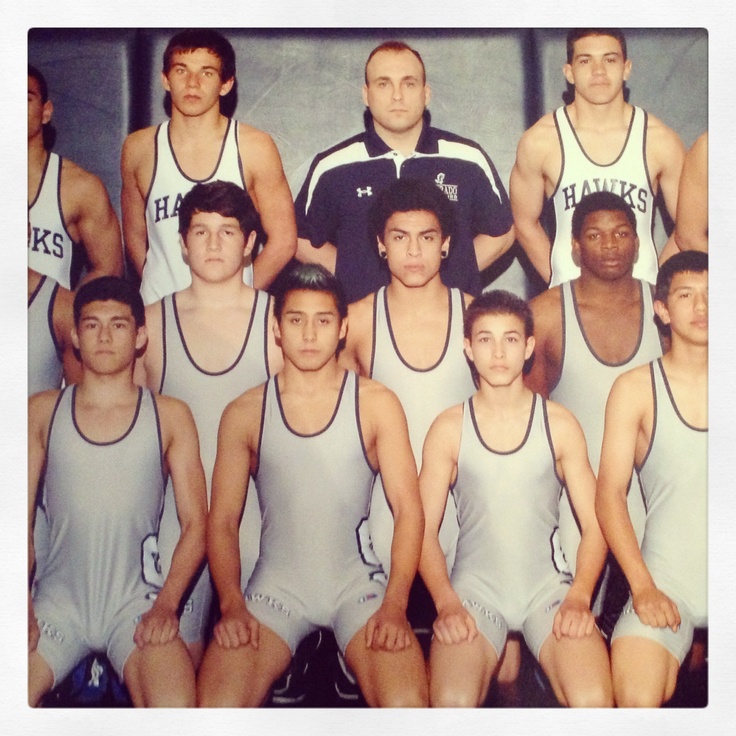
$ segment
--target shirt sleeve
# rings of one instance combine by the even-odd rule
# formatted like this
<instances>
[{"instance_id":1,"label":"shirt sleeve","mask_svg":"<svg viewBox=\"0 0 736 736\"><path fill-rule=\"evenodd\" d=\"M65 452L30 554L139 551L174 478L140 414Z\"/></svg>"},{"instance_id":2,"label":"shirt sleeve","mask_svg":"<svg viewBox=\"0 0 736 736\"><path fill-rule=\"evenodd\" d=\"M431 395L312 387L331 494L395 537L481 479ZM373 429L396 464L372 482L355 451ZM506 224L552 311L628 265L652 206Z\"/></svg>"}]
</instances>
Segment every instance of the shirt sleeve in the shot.
<instances>
[{"instance_id":1,"label":"shirt sleeve","mask_svg":"<svg viewBox=\"0 0 736 736\"><path fill-rule=\"evenodd\" d=\"M329 170L320 176L316 171L319 161L319 157L313 161L308 174L295 200L295 210L297 225L298 237L308 239L313 247L320 247L326 242L335 242L339 216L336 197L331 194Z\"/></svg>"}]
</instances>

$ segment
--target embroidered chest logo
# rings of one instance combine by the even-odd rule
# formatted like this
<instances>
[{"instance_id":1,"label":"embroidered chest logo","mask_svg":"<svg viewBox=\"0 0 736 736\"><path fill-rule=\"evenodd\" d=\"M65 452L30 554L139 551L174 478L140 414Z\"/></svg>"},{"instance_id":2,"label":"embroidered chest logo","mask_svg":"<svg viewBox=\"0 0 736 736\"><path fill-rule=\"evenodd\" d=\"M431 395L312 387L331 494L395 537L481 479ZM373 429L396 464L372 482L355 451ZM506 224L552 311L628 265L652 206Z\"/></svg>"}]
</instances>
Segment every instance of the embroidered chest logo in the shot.
<instances>
[{"instance_id":1,"label":"embroidered chest logo","mask_svg":"<svg viewBox=\"0 0 736 736\"><path fill-rule=\"evenodd\" d=\"M369 197L372 196L372 188L371 186L367 186L367 187L363 189L359 188L356 189L357 194L359 198L362 198L363 194Z\"/></svg>"},{"instance_id":2,"label":"embroidered chest logo","mask_svg":"<svg viewBox=\"0 0 736 736\"><path fill-rule=\"evenodd\" d=\"M445 173L441 172L435 177L434 183L443 191L450 201L458 201L458 184L445 184Z\"/></svg>"}]
</instances>

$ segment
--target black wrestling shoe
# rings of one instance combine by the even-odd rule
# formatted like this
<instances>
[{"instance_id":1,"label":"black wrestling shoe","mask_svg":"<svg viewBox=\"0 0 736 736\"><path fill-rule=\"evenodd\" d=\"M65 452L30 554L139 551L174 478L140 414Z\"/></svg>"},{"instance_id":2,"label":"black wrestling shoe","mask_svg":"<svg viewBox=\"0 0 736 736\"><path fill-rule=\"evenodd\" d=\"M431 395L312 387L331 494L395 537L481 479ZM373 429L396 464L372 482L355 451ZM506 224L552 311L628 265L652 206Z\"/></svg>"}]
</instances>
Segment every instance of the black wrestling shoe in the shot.
<instances>
[{"instance_id":1,"label":"black wrestling shoe","mask_svg":"<svg viewBox=\"0 0 736 736\"><path fill-rule=\"evenodd\" d=\"M357 680L348 666L341 652L338 648L336 651L336 660L334 666L334 688L339 700L345 703L357 703L361 697L360 689L358 685Z\"/></svg>"},{"instance_id":2,"label":"black wrestling shoe","mask_svg":"<svg viewBox=\"0 0 736 736\"><path fill-rule=\"evenodd\" d=\"M297 705L303 702L307 695L307 675L312 659L320 647L322 640L322 631L318 630L308 636L300 643L288 668L275 684L272 690L271 701L274 705Z\"/></svg>"}]
</instances>

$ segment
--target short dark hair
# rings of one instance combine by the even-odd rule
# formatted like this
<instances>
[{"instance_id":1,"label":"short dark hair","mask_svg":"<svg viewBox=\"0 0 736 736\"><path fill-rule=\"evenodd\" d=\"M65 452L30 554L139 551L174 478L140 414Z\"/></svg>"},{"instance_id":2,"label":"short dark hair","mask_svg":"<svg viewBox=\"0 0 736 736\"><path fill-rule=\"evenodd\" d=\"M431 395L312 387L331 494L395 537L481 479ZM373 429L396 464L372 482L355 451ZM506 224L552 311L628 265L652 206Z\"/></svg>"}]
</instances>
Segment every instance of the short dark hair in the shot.
<instances>
[{"instance_id":1,"label":"short dark hair","mask_svg":"<svg viewBox=\"0 0 736 736\"><path fill-rule=\"evenodd\" d=\"M371 51L365 65L364 72L365 84L368 85L367 68L369 63L374 56L381 51L399 52L408 51L414 55L420 63L422 70L422 83L426 84L426 69L421 55L413 48L404 42L395 40L391 40L382 43Z\"/></svg>"},{"instance_id":2,"label":"short dark hair","mask_svg":"<svg viewBox=\"0 0 736 736\"><path fill-rule=\"evenodd\" d=\"M464 337L468 339L472 338L472 330L475 323L481 316L496 314L509 314L519 317L524 325L525 338L533 336L534 332L534 323L532 311L528 303L524 300L512 293L504 290L492 290L483 293L478 297L467 307L464 317Z\"/></svg>"},{"instance_id":3,"label":"short dark hair","mask_svg":"<svg viewBox=\"0 0 736 736\"><path fill-rule=\"evenodd\" d=\"M217 213L224 217L232 217L237 219L241 230L246 238L254 231L258 231L260 224L260 219L251 198L246 191L235 183L218 180L213 182L196 184L183 198L181 202L178 215L179 223L178 231L184 239L189 229L193 215L199 212L212 213Z\"/></svg>"},{"instance_id":4,"label":"short dark hair","mask_svg":"<svg viewBox=\"0 0 736 736\"><path fill-rule=\"evenodd\" d=\"M28 63L28 77L35 79L39 86L42 104L44 104L49 100L48 91L48 85L45 78L38 68Z\"/></svg>"},{"instance_id":5,"label":"short dark hair","mask_svg":"<svg viewBox=\"0 0 736 736\"><path fill-rule=\"evenodd\" d=\"M369 212L369 221L370 233L374 243L376 238L383 240L386 224L392 215L397 212L426 211L435 215L439 223L443 240L452 234L455 222L455 218L453 208L444 192L436 185L425 180L410 178L400 178L379 193Z\"/></svg>"},{"instance_id":6,"label":"short dark hair","mask_svg":"<svg viewBox=\"0 0 736 736\"><path fill-rule=\"evenodd\" d=\"M621 29L615 28L578 28L569 30L566 40L567 60L568 65L572 63L574 54L574 44L581 39L590 36L607 36L615 38L620 43L624 61L627 60L627 46L625 36Z\"/></svg>"},{"instance_id":7,"label":"short dark hair","mask_svg":"<svg viewBox=\"0 0 736 736\"><path fill-rule=\"evenodd\" d=\"M145 325L145 309L139 290L129 281L120 277L107 275L94 279L82 285L76 293L73 304L74 326L79 326L83 307L91 302L100 301L115 301L129 306L137 329Z\"/></svg>"},{"instance_id":8,"label":"short dark hair","mask_svg":"<svg viewBox=\"0 0 736 736\"><path fill-rule=\"evenodd\" d=\"M280 322L287 295L293 291L305 290L329 293L333 297L340 318L344 319L347 315L347 302L342 285L330 271L318 264L308 264L293 262L280 274L273 289L274 295L274 313L276 320Z\"/></svg>"},{"instance_id":9,"label":"short dark hair","mask_svg":"<svg viewBox=\"0 0 736 736\"><path fill-rule=\"evenodd\" d=\"M672 281L675 275L685 272L700 273L708 271L708 253L690 250L677 253L665 261L661 266L657 275L654 299L665 304L668 297Z\"/></svg>"},{"instance_id":10,"label":"short dark hair","mask_svg":"<svg viewBox=\"0 0 736 736\"><path fill-rule=\"evenodd\" d=\"M610 211L623 212L633 230L635 235L637 234L637 223L636 216L633 210L622 197L612 192L605 191L591 193L582 197L573 211L572 224L572 237L579 242L586 217L594 212L603 211Z\"/></svg>"},{"instance_id":11,"label":"short dark hair","mask_svg":"<svg viewBox=\"0 0 736 736\"><path fill-rule=\"evenodd\" d=\"M235 77L236 70L235 53L231 43L220 33L212 29L187 29L176 34L169 40L163 55L163 71L165 75L170 71L173 54L179 52L189 52L202 48L206 49L219 58L221 62L221 81L225 82Z\"/></svg>"}]
</instances>

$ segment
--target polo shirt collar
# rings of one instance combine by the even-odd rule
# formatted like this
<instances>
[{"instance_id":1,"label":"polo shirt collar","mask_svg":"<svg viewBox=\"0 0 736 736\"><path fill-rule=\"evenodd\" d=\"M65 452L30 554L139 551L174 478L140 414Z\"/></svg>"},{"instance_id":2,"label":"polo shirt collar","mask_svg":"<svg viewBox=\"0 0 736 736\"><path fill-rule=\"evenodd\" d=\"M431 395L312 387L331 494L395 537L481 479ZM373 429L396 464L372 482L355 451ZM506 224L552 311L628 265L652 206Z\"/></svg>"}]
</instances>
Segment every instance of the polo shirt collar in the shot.
<instances>
[{"instance_id":1,"label":"polo shirt collar","mask_svg":"<svg viewBox=\"0 0 736 736\"><path fill-rule=\"evenodd\" d=\"M375 131L373 120L367 107L365 113L366 137L365 142L366 148L370 157L374 157L383 156L391 152L392 150ZM438 153L438 138L435 129L430 126L430 114L428 110L425 110L423 116L423 126L415 149L417 153L428 154Z\"/></svg>"}]
</instances>

